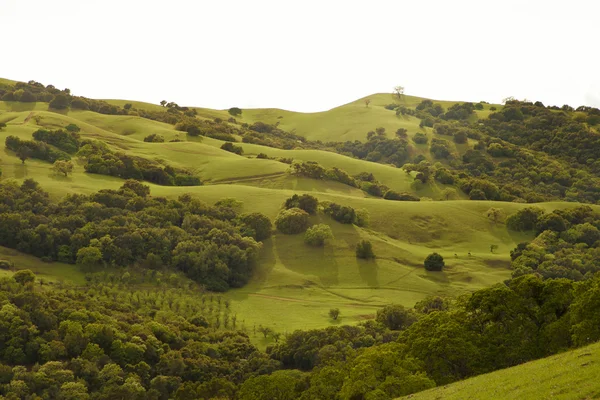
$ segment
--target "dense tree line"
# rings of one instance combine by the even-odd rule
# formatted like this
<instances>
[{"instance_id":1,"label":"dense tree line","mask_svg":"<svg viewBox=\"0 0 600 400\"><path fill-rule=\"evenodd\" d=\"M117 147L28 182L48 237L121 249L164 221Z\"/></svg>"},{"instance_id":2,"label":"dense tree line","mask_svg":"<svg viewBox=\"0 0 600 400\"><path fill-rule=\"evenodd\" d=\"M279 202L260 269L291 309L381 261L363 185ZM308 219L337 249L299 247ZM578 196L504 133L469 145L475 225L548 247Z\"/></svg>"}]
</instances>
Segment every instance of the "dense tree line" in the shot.
<instances>
[{"instance_id":1,"label":"dense tree line","mask_svg":"<svg viewBox=\"0 0 600 400\"><path fill-rule=\"evenodd\" d=\"M69 287L49 289L29 271L23 269L9 278L0 278L0 395L7 399L176 399L195 399L234 398L243 382L279 369L280 363L269 358L253 346L245 333L232 330L231 320L228 329L217 330L206 323L201 311L208 296L202 297L202 303L186 303L179 308L181 299L165 297L162 292L134 291L128 294L126 286L120 289L105 285L77 289ZM221 308L222 302L216 303L211 296L205 308ZM230 320L236 317L222 311L222 320ZM166 308L158 304L171 304Z\"/></svg>"},{"instance_id":2,"label":"dense tree line","mask_svg":"<svg viewBox=\"0 0 600 400\"><path fill-rule=\"evenodd\" d=\"M149 187L132 180L128 181L118 190L101 190L91 195L69 195L58 203L53 203L35 181L27 180L21 185L11 182L0 183L0 244L51 261L55 260L87 266L102 265L128 266L137 263L170 266L184 272L187 276L213 290L225 291L230 287L242 287L252 274L260 244L252 238L258 235L265 236L264 228L259 232L256 228L260 226L255 219L240 216L233 208L226 206L210 206L185 194L176 200L149 197Z\"/></svg>"},{"instance_id":3,"label":"dense tree line","mask_svg":"<svg viewBox=\"0 0 600 400\"><path fill-rule=\"evenodd\" d=\"M538 236L533 241L521 244L511 252L512 265L514 277L534 273L538 274L545 279L556 278L568 278L572 280L580 280L589 278L600 270L600 213L593 210L588 206L582 206L567 210L556 210L550 213L546 213L539 207L530 207L523 209L507 218L506 223L508 228L517 231L535 231Z\"/></svg>"},{"instance_id":4,"label":"dense tree line","mask_svg":"<svg viewBox=\"0 0 600 400\"><path fill-rule=\"evenodd\" d=\"M186 170L173 168L169 165L163 165L158 162L139 157L130 156L122 152L115 152L110 149L104 144L97 141L85 140L80 143L81 146L77 156L84 160L84 168L86 172L112 176L127 179L145 180L159 185L172 186L197 186L202 185L201 179Z\"/></svg>"},{"instance_id":5,"label":"dense tree line","mask_svg":"<svg viewBox=\"0 0 600 400\"><path fill-rule=\"evenodd\" d=\"M392 139L386 138L386 133L384 128L378 128L374 131L367 133L367 142L355 141L353 142L349 141L341 143L331 142L326 145L341 154L369 161L392 164L398 167L402 166L408 159L410 153L407 138L400 136Z\"/></svg>"}]
</instances>

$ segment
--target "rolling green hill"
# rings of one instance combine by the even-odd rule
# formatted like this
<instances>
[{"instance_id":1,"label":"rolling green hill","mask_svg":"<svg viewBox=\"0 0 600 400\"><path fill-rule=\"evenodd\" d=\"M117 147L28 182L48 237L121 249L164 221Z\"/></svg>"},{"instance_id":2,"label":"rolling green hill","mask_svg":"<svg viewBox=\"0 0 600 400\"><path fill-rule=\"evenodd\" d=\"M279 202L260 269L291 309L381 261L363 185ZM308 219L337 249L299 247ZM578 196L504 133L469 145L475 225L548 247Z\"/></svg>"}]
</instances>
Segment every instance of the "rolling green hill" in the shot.
<instances>
[{"instance_id":1,"label":"rolling green hill","mask_svg":"<svg viewBox=\"0 0 600 400\"><path fill-rule=\"evenodd\" d=\"M391 93L378 93L323 112L311 113L304 113L275 109L245 109L241 116L236 118L241 122L253 123L259 121L272 124L279 123L279 127L285 130L294 132L311 140L331 141L364 140L367 133L377 127L384 127L389 132L393 133L399 128L405 128L411 133L424 130L419 127L420 120L413 116L397 117L394 111L386 110L384 106L394 102ZM208 118L220 117L225 119L229 117L228 111L220 111L208 109L198 108L199 115ZM405 95L400 104L413 108L423 100L423 98ZM476 112L478 117L486 117L489 113L489 107L495 106L488 104L484 110ZM449 101L435 101L447 107L457 102ZM365 107L365 99L371 99L369 106Z\"/></svg>"},{"instance_id":2,"label":"rolling green hill","mask_svg":"<svg viewBox=\"0 0 600 400\"><path fill-rule=\"evenodd\" d=\"M411 395L401 398L415 400L460 400L465 399L484 400L524 399L522 400L549 399L573 400L578 399L592 399L600 397L600 382L597 378L600 373L600 343L592 345L507 369L498 371Z\"/></svg>"},{"instance_id":3,"label":"rolling green hill","mask_svg":"<svg viewBox=\"0 0 600 400\"><path fill-rule=\"evenodd\" d=\"M33 81L26 84L0 79L1 244L0 249L0 332L10 332L10 346L0 346L0 396L30 391L48 397L75 398L106 389L105 398L144 397L145 390L153 398L279 398L375 398L384 400L537 359L600 339L597 311L600 285L595 277L600 243L600 165L598 161L600 110L547 107L529 102L509 101L506 106L436 101L406 95L390 108L391 94L376 94L325 112L301 113L275 109L247 109L233 119L228 111L129 101L87 99ZM599 346L593 346L417 394L409 398L586 398L600 395L594 380ZM323 223L333 234L321 248L307 245L304 234L285 234L270 227L293 195L315 196L306 227ZM371 244L375 257L363 260L356 251L363 240ZM67 377L67 381L35 386L46 373ZM433 252L445 258L436 272L426 260ZM85 304L90 310L72 311L72 304ZM12 366L38 364L30 371ZM81 379L82 367L92 372Z\"/></svg>"},{"instance_id":4,"label":"rolling green hill","mask_svg":"<svg viewBox=\"0 0 600 400\"><path fill-rule=\"evenodd\" d=\"M193 169L208 185L197 187L167 187L150 184L152 195L170 197L191 193L212 204L225 197L238 199L246 212L260 212L274 219L282 203L294 193L311 193L321 200L327 200L369 211L371 222L369 228L342 225L325 217L316 218L313 222L324 222L332 227L335 238L325 249L312 249L304 244L301 237L278 234L264 243L259 270L247 287L231 291L228 295L244 313L247 325L269 325L280 332L306 327L323 327L331 324L326 314L332 306L342 310L341 323L354 323L373 316L380 306L392 302L409 306L430 294L452 295L485 287L508 278L509 251L528 236L507 233L504 228L491 225L484 214L492 206L504 209L508 215L526 206L518 203L460 201L438 202L391 202L369 196L362 191L336 182L321 181L289 175L289 165L280 162L254 158L260 152L272 157L290 157L296 160L315 161L328 168L337 167L350 173L369 172L392 189L438 199L445 185L437 183L415 186L410 175L395 167L357 159L321 150L285 150L243 143L244 157L221 150L222 141L206 137L183 142L147 143L142 140L148 133L157 133L169 140L181 136L171 125L134 116L106 115L85 111L51 112L44 103L26 104L13 102L0 102L0 121L7 121L7 128L1 135L15 135L26 140L39 127L58 128L73 123L81 127L82 137L100 140L127 154L168 162L175 166ZM22 164L12 152L4 151L1 163L4 177L17 179L34 178L57 199L67 193L91 193L103 188L116 189L123 182L118 178L85 173L82 165L76 165L72 175L64 177L51 173L48 163L32 159ZM321 126L323 117L333 122L338 120L338 113L346 113L364 122L363 129L351 131L361 134L389 116L391 121L398 121L393 112L377 107L388 100L385 95L375 95L368 110L361 100L324 113L310 123ZM429 273L421 268L423 259L432 251L442 252L447 259L448 269L443 274ZM353 246L361 239L372 240L378 259L371 262L356 260ZM572 207L569 203L547 203L546 209ZM245 112L245 118L254 115L257 120L268 114ZM288 113L300 121L311 114ZM381 113L368 120L362 113ZM408 104L416 103L419 99L406 96ZM499 246L495 254L490 253L491 244Z\"/></svg>"}]
</instances>

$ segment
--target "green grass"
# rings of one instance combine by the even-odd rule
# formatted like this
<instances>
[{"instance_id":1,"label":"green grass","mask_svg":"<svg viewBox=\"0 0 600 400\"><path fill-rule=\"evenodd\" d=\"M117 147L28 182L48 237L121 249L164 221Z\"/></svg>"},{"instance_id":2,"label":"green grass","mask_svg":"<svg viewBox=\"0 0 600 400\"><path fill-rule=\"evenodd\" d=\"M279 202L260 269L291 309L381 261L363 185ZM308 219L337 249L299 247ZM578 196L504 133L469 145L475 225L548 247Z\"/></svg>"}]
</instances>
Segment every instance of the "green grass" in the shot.
<instances>
[{"instance_id":1,"label":"green grass","mask_svg":"<svg viewBox=\"0 0 600 400\"><path fill-rule=\"evenodd\" d=\"M58 262L46 263L35 257L18 252L18 251L0 246L0 259L13 262L17 270L26 269L30 269L42 280L56 282L67 282L77 285L81 285L85 284L84 274L77 266ZM11 275L12 271L0 270L0 276L7 275Z\"/></svg>"},{"instance_id":2,"label":"green grass","mask_svg":"<svg viewBox=\"0 0 600 400\"><path fill-rule=\"evenodd\" d=\"M600 342L592 345L507 369L494 372L408 396L402 399L421 400L458 400L469 399L494 400L517 399L522 400L553 399L562 400L600 398Z\"/></svg>"},{"instance_id":3,"label":"green grass","mask_svg":"<svg viewBox=\"0 0 600 400\"><path fill-rule=\"evenodd\" d=\"M295 112L278 109L244 109L242 115L235 119L239 122L253 123L259 121L272 124L279 122L281 128L288 131L292 131L311 140L333 141L364 140L368 132L378 127L384 127L389 135L393 135L398 128L405 128L412 134L418 131L425 131L419 127L419 118L408 116L396 116L394 111L387 110L383 106L395 102L390 93L378 93L366 97L327 111L314 113L305 113ZM201 108L196 108L200 116L211 118L219 117L225 119L230 117L226 110L216 110ZM423 100L423 98L412 96L405 96L401 104L412 109ZM490 113L489 108L494 105L485 105L484 110L476 112L477 117L484 118ZM454 101L440 101L434 100L434 102L441 103L445 109L458 102ZM364 98L372 99L369 107L365 107Z\"/></svg>"}]
</instances>

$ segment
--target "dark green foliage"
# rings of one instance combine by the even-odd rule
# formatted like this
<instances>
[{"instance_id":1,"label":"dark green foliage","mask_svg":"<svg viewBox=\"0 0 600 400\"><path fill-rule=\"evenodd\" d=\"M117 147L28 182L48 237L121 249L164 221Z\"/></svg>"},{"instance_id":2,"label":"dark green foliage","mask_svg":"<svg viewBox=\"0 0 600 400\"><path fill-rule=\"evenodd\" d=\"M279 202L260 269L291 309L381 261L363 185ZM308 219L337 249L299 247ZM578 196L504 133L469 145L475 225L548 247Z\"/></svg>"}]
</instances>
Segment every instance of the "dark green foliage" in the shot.
<instances>
[{"instance_id":1,"label":"dark green foliage","mask_svg":"<svg viewBox=\"0 0 600 400\"><path fill-rule=\"evenodd\" d=\"M57 110L61 110L69 108L70 102L70 98L66 95L62 93L58 93L54 98L49 104L49 107Z\"/></svg>"},{"instance_id":2,"label":"dark green foliage","mask_svg":"<svg viewBox=\"0 0 600 400\"><path fill-rule=\"evenodd\" d=\"M79 149L80 137L78 133L79 129L76 125L72 124L68 126L66 131L60 130L53 131L44 129L39 129L32 134L33 139L37 141L43 142L56 147L67 153L72 154L76 153Z\"/></svg>"},{"instance_id":3,"label":"dark green foliage","mask_svg":"<svg viewBox=\"0 0 600 400\"><path fill-rule=\"evenodd\" d=\"M24 270L16 273L12 278L0 278L3 305L0 309L0 335L3 345L0 349L0 393L7 399L29 398L68 399L176 399L240 398L235 394L241 389L242 395L255 377L266 376L280 368L280 363L270 359L251 344L247 334L234 330L209 328L209 321L197 305L184 309L166 304L182 301L181 292L190 297L191 290L178 289L178 298L168 291L150 290L139 290L134 286L116 289L103 282L98 286L54 288L47 290L34 290L31 271ZM292 387L300 391L306 387L291 381ZM293 374L282 371L288 383ZM162 310L156 303L164 303Z\"/></svg>"},{"instance_id":4,"label":"dark green foliage","mask_svg":"<svg viewBox=\"0 0 600 400\"><path fill-rule=\"evenodd\" d=\"M280 232L287 234L295 234L303 232L308 228L309 224L309 214L303 210L298 208L292 208L281 211L275 220L275 225Z\"/></svg>"},{"instance_id":5,"label":"dark green foliage","mask_svg":"<svg viewBox=\"0 0 600 400\"><path fill-rule=\"evenodd\" d=\"M507 219L507 225L513 229L517 227L523 230L535 230L538 235L531 243L522 243L511 252L513 275L515 277L535 272L545 279L556 278L566 278L574 280L581 280L594 274L600 270L599 258L600 252L600 214L585 206L581 206L570 210L559 210L546 214L540 209L531 207L520 211Z\"/></svg>"},{"instance_id":6,"label":"dark green foliage","mask_svg":"<svg viewBox=\"0 0 600 400\"><path fill-rule=\"evenodd\" d=\"M242 110L240 108L236 107L233 107L228 110L228 112L229 114L235 117L240 115L242 114Z\"/></svg>"},{"instance_id":7,"label":"dark green foliage","mask_svg":"<svg viewBox=\"0 0 600 400\"><path fill-rule=\"evenodd\" d=\"M30 157L51 162L52 163L57 160L69 160L70 156L66 153L60 150L57 150L51 147L44 142L22 140L15 136L8 136L5 140L5 144L6 148L16 153L22 161L23 161Z\"/></svg>"},{"instance_id":8,"label":"dark green foliage","mask_svg":"<svg viewBox=\"0 0 600 400\"><path fill-rule=\"evenodd\" d=\"M356 256L357 258L366 259L370 259L375 258L375 255L373 251L371 242L367 240L362 240L356 244Z\"/></svg>"},{"instance_id":9,"label":"dark green foliage","mask_svg":"<svg viewBox=\"0 0 600 400\"><path fill-rule=\"evenodd\" d=\"M158 134L150 134L144 138L144 142L157 143L163 143L165 140L163 136Z\"/></svg>"},{"instance_id":10,"label":"dark green foliage","mask_svg":"<svg viewBox=\"0 0 600 400\"><path fill-rule=\"evenodd\" d=\"M403 192L402 193L391 190L388 190L383 197L383 198L387 200L406 201L420 201L420 198L416 196L409 193Z\"/></svg>"},{"instance_id":11,"label":"dark green foliage","mask_svg":"<svg viewBox=\"0 0 600 400\"><path fill-rule=\"evenodd\" d=\"M445 264L443 257L439 254L434 252L434 253L429 254L424 261L424 266L426 270L431 271L440 271L444 268Z\"/></svg>"},{"instance_id":12,"label":"dark green foliage","mask_svg":"<svg viewBox=\"0 0 600 400\"><path fill-rule=\"evenodd\" d=\"M236 212L230 208L212 207L188 196L175 200L149 198L147 187L135 181L127 181L120 190L102 190L89 196L80 195L68 196L57 204L50 202L47 194L40 189L35 181L27 180L20 187L13 183L0 184L0 199L3 206L0 215L0 245L17 249L28 254L72 263L91 264L104 263L108 265L127 266L147 259L150 252L159 256L163 264L180 270L192 279L214 290L223 290L244 285L251 275L256 261L258 246L253 239L242 236L242 227L236 224Z\"/></svg>"},{"instance_id":13,"label":"dark green foliage","mask_svg":"<svg viewBox=\"0 0 600 400\"><path fill-rule=\"evenodd\" d=\"M230 142L225 142L220 148L223 150L234 153L240 155L244 154L243 153L243 149L241 146L237 146Z\"/></svg>"},{"instance_id":14,"label":"dark green foliage","mask_svg":"<svg viewBox=\"0 0 600 400\"><path fill-rule=\"evenodd\" d=\"M376 320L391 330L402 330L406 329L415 322L417 321L417 315L412 309L408 309L401 305L388 305L377 311Z\"/></svg>"},{"instance_id":15,"label":"dark green foliage","mask_svg":"<svg viewBox=\"0 0 600 400\"><path fill-rule=\"evenodd\" d=\"M413 141L417 144L425 144L428 142L428 138L427 135L421 132L417 132L413 137Z\"/></svg>"},{"instance_id":16,"label":"dark green foliage","mask_svg":"<svg viewBox=\"0 0 600 400\"><path fill-rule=\"evenodd\" d=\"M258 241L262 241L270 237L272 233L272 224L269 218L264 215L260 213L251 213L242 215L240 219L245 226L251 230L251 235L254 239Z\"/></svg>"},{"instance_id":17,"label":"dark green foliage","mask_svg":"<svg viewBox=\"0 0 600 400\"><path fill-rule=\"evenodd\" d=\"M269 159L268 155L264 153L260 153L258 154L257 154L256 158L261 159Z\"/></svg>"},{"instance_id":18,"label":"dark green foliage","mask_svg":"<svg viewBox=\"0 0 600 400\"><path fill-rule=\"evenodd\" d=\"M300 195L295 194L286 200L284 204L284 209L298 208L303 210L310 214L315 214L317 210L319 202L317 198L308 194L304 194Z\"/></svg>"},{"instance_id":19,"label":"dark green foliage","mask_svg":"<svg viewBox=\"0 0 600 400\"><path fill-rule=\"evenodd\" d=\"M392 164L399 167L405 163L409 155L409 150L408 141L404 138L387 139L384 132L380 133L373 132L368 135L368 141L365 143L359 141L339 143L328 143L333 146L338 153L345 154L350 154L354 157L371 161Z\"/></svg>"},{"instance_id":20,"label":"dark green foliage","mask_svg":"<svg viewBox=\"0 0 600 400\"><path fill-rule=\"evenodd\" d=\"M324 224L318 224L311 227L306 230L304 237L304 242L312 246L319 247L324 246L325 242L329 239L333 238L333 235L331 229L328 225Z\"/></svg>"},{"instance_id":21,"label":"dark green foliage","mask_svg":"<svg viewBox=\"0 0 600 400\"><path fill-rule=\"evenodd\" d=\"M292 164L292 169L294 174L314 179L324 179L326 170L321 165L316 162L310 161L305 161L303 162L299 162Z\"/></svg>"},{"instance_id":22,"label":"dark green foliage","mask_svg":"<svg viewBox=\"0 0 600 400\"><path fill-rule=\"evenodd\" d=\"M508 217L506 221L507 227L515 231L527 231L534 230L537 225L539 219L544 213L543 209L536 207L527 207Z\"/></svg>"},{"instance_id":23,"label":"dark green foliage","mask_svg":"<svg viewBox=\"0 0 600 400\"><path fill-rule=\"evenodd\" d=\"M333 308L329 310L329 315L333 320L337 320L340 314L340 312L339 308Z\"/></svg>"},{"instance_id":24,"label":"dark green foliage","mask_svg":"<svg viewBox=\"0 0 600 400\"><path fill-rule=\"evenodd\" d=\"M123 153L111 151L107 146L102 143L94 141L85 141L81 143L80 151L76 154L86 161L84 168L86 172L119 177L125 179L145 180L159 185L172 186L197 186L202 185L201 179L184 170L177 170L169 166L164 166L155 161L150 160L139 157L132 157Z\"/></svg>"},{"instance_id":25,"label":"dark green foliage","mask_svg":"<svg viewBox=\"0 0 600 400\"><path fill-rule=\"evenodd\" d=\"M439 159L445 159L449 157L451 153L450 145L448 141L441 139L433 138L431 142L430 151L434 158Z\"/></svg>"},{"instance_id":26,"label":"dark green foliage","mask_svg":"<svg viewBox=\"0 0 600 400\"><path fill-rule=\"evenodd\" d=\"M357 222L357 218L356 211L352 207L339 205L340 204L329 202L322 202L321 205L324 213L330 216L335 220L341 223L346 224L352 224Z\"/></svg>"}]
</instances>

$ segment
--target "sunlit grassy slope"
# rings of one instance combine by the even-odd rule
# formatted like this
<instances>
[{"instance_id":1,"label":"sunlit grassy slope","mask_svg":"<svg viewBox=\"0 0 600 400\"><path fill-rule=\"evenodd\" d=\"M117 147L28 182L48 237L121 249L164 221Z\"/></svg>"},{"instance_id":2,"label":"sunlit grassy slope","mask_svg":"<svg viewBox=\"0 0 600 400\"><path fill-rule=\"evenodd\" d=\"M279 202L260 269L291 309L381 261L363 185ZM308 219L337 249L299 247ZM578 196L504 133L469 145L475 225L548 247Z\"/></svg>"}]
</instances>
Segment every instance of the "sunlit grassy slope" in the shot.
<instances>
[{"instance_id":1,"label":"sunlit grassy slope","mask_svg":"<svg viewBox=\"0 0 600 400\"><path fill-rule=\"evenodd\" d=\"M399 128L406 128L411 133L422 130L419 126L420 121L417 117L405 116L396 116L395 112L385 109L385 105L395 102L413 109L424 98L406 95L401 101L395 101L390 93L378 93L326 111L314 113L304 113L275 109L244 109L241 117L235 117L238 121L251 123L260 121L272 124L278 123L281 128L288 131L292 131L311 140L333 141L364 140L368 131L373 130L378 127L385 127L386 131L392 134ZM226 118L230 117L227 111L198 108L200 116ZM484 110L477 112L477 117L484 118L489 114L489 108L493 105L485 105ZM434 102L441 103L446 109L457 102L453 101L439 101ZM367 98L372 101L367 108L364 102Z\"/></svg>"},{"instance_id":2,"label":"sunlit grassy slope","mask_svg":"<svg viewBox=\"0 0 600 400\"><path fill-rule=\"evenodd\" d=\"M408 396L402 399L421 400L501 400L512 399L527 400L550 399L564 400L587 399L600 398L600 342L589 346L511 368L494 372Z\"/></svg>"},{"instance_id":3,"label":"sunlit grassy slope","mask_svg":"<svg viewBox=\"0 0 600 400\"><path fill-rule=\"evenodd\" d=\"M367 228L343 225L322 216L314 216L312 221L330 224L336 238L319 250L303 244L302 236L276 234L264 243L260 264L251 282L243 288L230 291L225 295L232 299L246 326L265 325L282 332L303 328L324 327L333 323L327 316L330 307L341 308L341 319L335 323L354 323L373 316L380 306L392 302L410 305L430 294L454 295L483 287L509 278L509 251L528 236L509 233L504 226L491 225L484 212L492 206L502 208L509 214L527 205L522 204L467 201L450 201L394 202L368 196L358 189L337 183L296 177L287 173L289 165L273 160L256 159L255 155L262 152L271 157L290 157L296 160L316 161L328 168L336 166L350 173L371 172L383 183L396 190L407 191L438 200L443 186L434 184L415 186L412 177L400 169L319 150L285 150L240 143L246 154L239 156L219 149L223 142L209 138L170 143L144 143L143 138L151 133L159 133L169 140L177 137L188 140L170 125L131 116L109 116L86 111L51 112L45 103L0 102L0 121L8 123L0 136L15 135L27 140L38 127L57 128L73 122L81 127L83 136L103 141L115 149L132 155L165 161L175 166L192 170L208 184L200 187L168 187L151 185L152 195L173 197L189 192L211 204L225 197L243 201L243 212L259 211L274 219L286 198L295 193L310 193L317 198L368 210L371 222ZM106 188L116 189L123 183L121 179L85 173L81 164L77 163L74 173L66 178L52 174L48 163L30 159L23 165L0 140L0 156L4 179L34 178L56 198L72 193L89 193ZM324 114L349 107L348 118L365 119L361 112L384 112L396 122L395 113L376 107L389 101L381 95L376 95L368 110L360 100ZM422 267L423 259L433 251L440 252L446 259L447 268L442 273L428 273ZM373 261L356 260L353 247L361 239L371 239L378 258ZM40 263L37 269L57 278L78 272L70 266ZM548 209L577 206L573 203L549 203L541 205ZM378 126L379 116L364 125ZM29 259L19 264L32 265L37 260ZM406 101L416 103L421 100L407 96ZM489 247L498 244L498 250L492 254ZM138 102L136 107L147 106Z\"/></svg>"}]
</instances>

